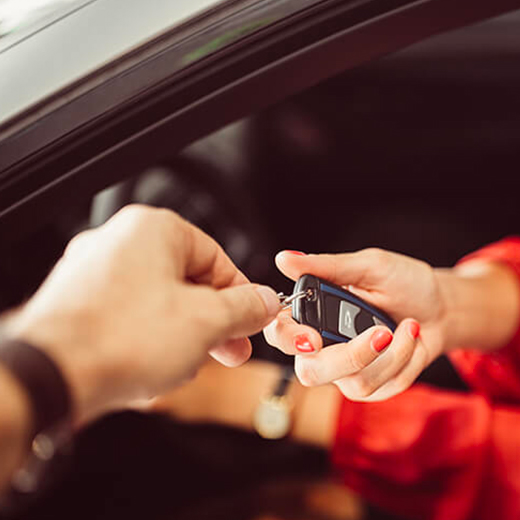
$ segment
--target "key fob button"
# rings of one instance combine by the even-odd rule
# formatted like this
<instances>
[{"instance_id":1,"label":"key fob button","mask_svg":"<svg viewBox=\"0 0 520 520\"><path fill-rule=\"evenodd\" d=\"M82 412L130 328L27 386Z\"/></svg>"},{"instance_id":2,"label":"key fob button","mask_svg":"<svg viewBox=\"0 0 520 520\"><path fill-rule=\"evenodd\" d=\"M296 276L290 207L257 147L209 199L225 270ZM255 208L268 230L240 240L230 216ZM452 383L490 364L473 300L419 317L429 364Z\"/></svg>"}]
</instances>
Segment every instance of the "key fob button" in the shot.
<instances>
[{"instance_id":1,"label":"key fob button","mask_svg":"<svg viewBox=\"0 0 520 520\"><path fill-rule=\"evenodd\" d=\"M358 335L359 326L357 325L356 320L360 312L360 308L354 305L349 302L342 300L344 301L340 301L339 312L339 318L338 329L340 333L344 336L352 338Z\"/></svg>"},{"instance_id":2,"label":"key fob button","mask_svg":"<svg viewBox=\"0 0 520 520\"><path fill-rule=\"evenodd\" d=\"M387 326L387 324L386 324L375 316L372 316L373 324L373 325L380 326Z\"/></svg>"},{"instance_id":3,"label":"key fob button","mask_svg":"<svg viewBox=\"0 0 520 520\"><path fill-rule=\"evenodd\" d=\"M366 311L363 311L358 314L355 324L357 334L360 334L366 330L374 325L374 318L371 314ZM382 322L379 323L383 324Z\"/></svg>"}]
</instances>

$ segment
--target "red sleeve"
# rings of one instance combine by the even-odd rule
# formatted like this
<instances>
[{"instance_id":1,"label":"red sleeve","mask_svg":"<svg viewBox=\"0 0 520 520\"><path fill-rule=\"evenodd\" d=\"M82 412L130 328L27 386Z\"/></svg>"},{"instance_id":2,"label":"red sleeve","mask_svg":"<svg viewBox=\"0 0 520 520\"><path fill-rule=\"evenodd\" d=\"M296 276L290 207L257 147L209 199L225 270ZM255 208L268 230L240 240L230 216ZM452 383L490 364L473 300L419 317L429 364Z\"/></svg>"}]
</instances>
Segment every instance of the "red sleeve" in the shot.
<instances>
[{"instance_id":1,"label":"red sleeve","mask_svg":"<svg viewBox=\"0 0 520 520\"><path fill-rule=\"evenodd\" d=\"M336 471L345 484L376 505L405 518L431 520L450 520L502 518L520 518L520 406L510 406L492 402L499 399L520 402L520 332L517 332L511 342L498 352L485 354L469 351L455 351L450 356L460 373L478 393L470 394L445 392L418 384L401 395L380 403L355 403L342 398L332 459ZM481 259L504 262L520 277L520 238L509 238L467 256L463 260Z\"/></svg>"},{"instance_id":2,"label":"red sleeve","mask_svg":"<svg viewBox=\"0 0 520 520\"><path fill-rule=\"evenodd\" d=\"M404 393L389 400L377 403L355 403L342 398L332 460L338 476L346 485L380 508L404 518L427 520L479 520L520 518L520 406L495 405L482 395L441 391L425 385L416 385Z\"/></svg>"},{"instance_id":3,"label":"red sleeve","mask_svg":"<svg viewBox=\"0 0 520 520\"><path fill-rule=\"evenodd\" d=\"M481 353L469 350L456 350L448 355L460 374L475 391L482 393L497 401L520 402L520 327L508 345L497 351L490 353ZM487 246L463 258L461 262L471 261L476 259L500 262L510 267L518 277L520 284L520 237L510 237Z\"/></svg>"},{"instance_id":4,"label":"red sleeve","mask_svg":"<svg viewBox=\"0 0 520 520\"><path fill-rule=\"evenodd\" d=\"M442 392L417 384L406 392L387 401L376 403L357 403L342 399L335 444L332 453L332 461L343 482L366 499L385 510L407 518L429 520L460 520L469 516L480 487L490 430L491 414L489 404L483 396Z\"/></svg>"}]
</instances>

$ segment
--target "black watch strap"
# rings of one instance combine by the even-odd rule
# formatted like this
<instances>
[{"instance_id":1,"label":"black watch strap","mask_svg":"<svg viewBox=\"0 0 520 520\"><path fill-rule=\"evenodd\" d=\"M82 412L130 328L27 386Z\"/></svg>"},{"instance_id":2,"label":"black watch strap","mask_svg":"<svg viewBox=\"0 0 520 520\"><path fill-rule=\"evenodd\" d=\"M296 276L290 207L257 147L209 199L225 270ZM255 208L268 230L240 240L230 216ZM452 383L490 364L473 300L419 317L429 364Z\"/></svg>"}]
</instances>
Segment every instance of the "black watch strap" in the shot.
<instances>
[{"instance_id":1,"label":"black watch strap","mask_svg":"<svg viewBox=\"0 0 520 520\"><path fill-rule=\"evenodd\" d=\"M29 397L33 413L33 438L40 433L51 429L63 422L70 422L72 407L72 402L69 388L61 372L53 360L43 351L24 341L9 339L5 339L0 342L0 363L6 367L23 386Z\"/></svg>"},{"instance_id":2,"label":"black watch strap","mask_svg":"<svg viewBox=\"0 0 520 520\"><path fill-rule=\"evenodd\" d=\"M66 467L72 447L72 400L69 387L58 366L44 351L22 340L2 338L0 342L0 363L21 383L29 398L32 409L32 441L25 463L12 476L10 493L0 496L0 509L7 511L20 511L29 504L45 489L56 480L56 466ZM48 464L54 459L54 464Z\"/></svg>"},{"instance_id":3,"label":"black watch strap","mask_svg":"<svg viewBox=\"0 0 520 520\"><path fill-rule=\"evenodd\" d=\"M272 396L281 397L287 393L289 386L293 379L294 375L294 371L292 366L283 366L281 369L281 375L276 387L273 392Z\"/></svg>"}]
</instances>

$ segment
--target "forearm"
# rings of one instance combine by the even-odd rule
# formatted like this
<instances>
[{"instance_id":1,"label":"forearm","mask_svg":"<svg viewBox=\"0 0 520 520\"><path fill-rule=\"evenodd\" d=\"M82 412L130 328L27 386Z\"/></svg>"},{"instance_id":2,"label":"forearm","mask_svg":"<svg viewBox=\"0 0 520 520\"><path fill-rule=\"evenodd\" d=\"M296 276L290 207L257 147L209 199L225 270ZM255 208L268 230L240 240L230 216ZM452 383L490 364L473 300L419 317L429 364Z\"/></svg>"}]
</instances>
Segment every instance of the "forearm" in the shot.
<instances>
[{"instance_id":1,"label":"forearm","mask_svg":"<svg viewBox=\"0 0 520 520\"><path fill-rule=\"evenodd\" d=\"M208 422L226 425L246 430L253 431L253 414L261 398L268 395L276 386L281 373L280 367L271 363L252 361L239 368L229 369L213 363L203 368L193 382L173 392L158 402L156 409L163 412L170 413L179 419L191 422ZM293 425L290 436L294 440L329 449L333 443L339 406L340 395L335 386L329 385L313 388L304 388L295 380L289 391L294 404Z\"/></svg>"},{"instance_id":2,"label":"forearm","mask_svg":"<svg viewBox=\"0 0 520 520\"><path fill-rule=\"evenodd\" d=\"M252 362L238 370L220 369L228 371L227 382L222 389L220 401L210 408L209 414L210 420L248 430L253 430L253 416L261 398L270 394L277 385L280 375L280 368L272 363L258 362ZM331 385L313 388L305 388L295 379L289 390L289 396L294 403L293 418L293 425L290 435L293 440L326 448L332 444L339 399L338 389ZM241 398L236 398L239 391Z\"/></svg>"},{"instance_id":3,"label":"forearm","mask_svg":"<svg viewBox=\"0 0 520 520\"><path fill-rule=\"evenodd\" d=\"M298 410L292 435L295 440L327 449L331 449L334 442L340 405L340 401L344 399L335 385L330 384L312 388L305 388L305 396Z\"/></svg>"},{"instance_id":4,"label":"forearm","mask_svg":"<svg viewBox=\"0 0 520 520\"><path fill-rule=\"evenodd\" d=\"M452 269L435 269L443 300L445 304L443 321L446 351L458 348L468 348L483 351L493 351L507 344L513 336L519 325L520 309L520 287L515 273L506 266L501 264L481 261L472 261Z\"/></svg>"},{"instance_id":5,"label":"forearm","mask_svg":"<svg viewBox=\"0 0 520 520\"><path fill-rule=\"evenodd\" d=\"M20 466L27 451L30 433L30 412L29 402L22 388L6 369L0 366L0 490L0 494L6 489L16 469Z\"/></svg>"}]
</instances>

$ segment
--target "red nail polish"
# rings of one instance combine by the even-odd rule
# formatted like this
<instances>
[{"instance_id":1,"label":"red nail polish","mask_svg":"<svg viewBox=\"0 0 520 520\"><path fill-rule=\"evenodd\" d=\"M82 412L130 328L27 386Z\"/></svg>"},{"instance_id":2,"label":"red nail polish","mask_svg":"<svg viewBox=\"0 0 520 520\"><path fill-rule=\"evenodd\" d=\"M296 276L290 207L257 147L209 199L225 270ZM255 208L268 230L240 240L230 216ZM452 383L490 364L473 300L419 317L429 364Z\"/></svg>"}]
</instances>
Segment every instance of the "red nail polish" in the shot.
<instances>
[{"instance_id":1,"label":"red nail polish","mask_svg":"<svg viewBox=\"0 0 520 520\"><path fill-rule=\"evenodd\" d=\"M283 252L287 253L300 256L306 256L306 253L299 251L290 250L286 250Z\"/></svg>"},{"instance_id":2,"label":"red nail polish","mask_svg":"<svg viewBox=\"0 0 520 520\"><path fill-rule=\"evenodd\" d=\"M305 353L309 353L314 351L314 347L313 346L306 335L300 335L295 337L294 341L294 345L296 349L300 352Z\"/></svg>"},{"instance_id":3,"label":"red nail polish","mask_svg":"<svg viewBox=\"0 0 520 520\"><path fill-rule=\"evenodd\" d=\"M387 330L380 330L375 332L371 340L371 345L374 350L379 353L385 349L391 342L393 337L391 333Z\"/></svg>"},{"instance_id":4,"label":"red nail polish","mask_svg":"<svg viewBox=\"0 0 520 520\"><path fill-rule=\"evenodd\" d=\"M420 326L418 322L414 321L413 321L409 323L408 328L409 334L411 335L412 339L416 339L419 336L420 332Z\"/></svg>"}]
</instances>

